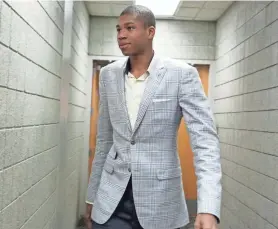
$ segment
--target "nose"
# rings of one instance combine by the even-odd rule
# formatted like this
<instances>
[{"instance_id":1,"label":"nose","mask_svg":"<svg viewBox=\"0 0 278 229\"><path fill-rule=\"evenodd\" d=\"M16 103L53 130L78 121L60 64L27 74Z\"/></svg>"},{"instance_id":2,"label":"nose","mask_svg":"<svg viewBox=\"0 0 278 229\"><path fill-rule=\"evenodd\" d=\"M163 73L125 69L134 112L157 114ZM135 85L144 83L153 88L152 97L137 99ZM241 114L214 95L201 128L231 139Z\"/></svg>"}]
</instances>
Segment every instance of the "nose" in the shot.
<instances>
[{"instance_id":1,"label":"nose","mask_svg":"<svg viewBox=\"0 0 278 229\"><path fill-rule=\"evenodd\" d=\"M123 30L119 30L121 31L118 31L117 38L118 36L118 40L123 40L127 38L126 34Z\"/></svg>"}]
</instances>

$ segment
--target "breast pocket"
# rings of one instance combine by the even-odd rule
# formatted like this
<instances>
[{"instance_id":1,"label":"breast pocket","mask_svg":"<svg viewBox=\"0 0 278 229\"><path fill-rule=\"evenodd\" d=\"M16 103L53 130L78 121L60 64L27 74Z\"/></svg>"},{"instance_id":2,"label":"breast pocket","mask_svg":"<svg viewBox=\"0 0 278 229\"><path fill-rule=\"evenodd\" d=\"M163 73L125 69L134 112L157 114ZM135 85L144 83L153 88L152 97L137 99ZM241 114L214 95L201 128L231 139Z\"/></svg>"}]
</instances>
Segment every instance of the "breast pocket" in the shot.
<instances>
[{"instance_id":1,"label":"breast pocket","mask_svg":"<svg viewBox=\"0 0 278 229\"><path fill-rule=\"evenodd\" d=\"M152 99L151 108L152 109L155 111L173 111L177 109L178 102L177 98L167 97L160 97L156 96L156 97Z\"/></svg>"},{"instance_id":2,"label":"breast pocket","mask_svg":"<svg viewBox=\"0 0 278 229\"><path fill-rule=\"evenodd\" d=\"M151 113L152 112L151 117L152 115L153 120L161 122L165 122L169 121L174 120L178 105L177 99L175 98L162 98L157 97L153 98L150 108Z\"/></svg>"}]
</instances>

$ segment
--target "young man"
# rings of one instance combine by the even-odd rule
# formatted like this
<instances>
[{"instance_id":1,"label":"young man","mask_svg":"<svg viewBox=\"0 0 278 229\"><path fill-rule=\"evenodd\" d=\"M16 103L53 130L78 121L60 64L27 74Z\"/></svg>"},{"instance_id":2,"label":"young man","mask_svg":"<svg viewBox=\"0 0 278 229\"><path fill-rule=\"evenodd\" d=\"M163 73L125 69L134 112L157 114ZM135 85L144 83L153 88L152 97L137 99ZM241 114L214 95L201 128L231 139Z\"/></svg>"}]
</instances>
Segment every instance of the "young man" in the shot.
<instances>
[{"instance_id":1,"label":"young man","mask_svg":"<svg viewBox=\"0 0 278 229\"><path fill-rule=\"evenodd\" d=\"M182 116L185 120L191 139L191 143L194 154L198 191L198 213L195 225L195 229L216 229L220 216L221 194L221 170L218 139L207 99L205 95L196 69L184 63L169 59L161 59L154 53L152 44L155 33L155 17L150 10L142 6L130 6L123 11L118 21L117 30L119 47L124 55L129 57L125 60L114 62L101 69L100 78L100 102L97 138L97 146L88 188L87 207L87 214L88 228L99 229L173 229L180 228L189 223L188 211L185 200L181 176L181 169L177 149L177 132Z\"/></svg>"}]
</instances>

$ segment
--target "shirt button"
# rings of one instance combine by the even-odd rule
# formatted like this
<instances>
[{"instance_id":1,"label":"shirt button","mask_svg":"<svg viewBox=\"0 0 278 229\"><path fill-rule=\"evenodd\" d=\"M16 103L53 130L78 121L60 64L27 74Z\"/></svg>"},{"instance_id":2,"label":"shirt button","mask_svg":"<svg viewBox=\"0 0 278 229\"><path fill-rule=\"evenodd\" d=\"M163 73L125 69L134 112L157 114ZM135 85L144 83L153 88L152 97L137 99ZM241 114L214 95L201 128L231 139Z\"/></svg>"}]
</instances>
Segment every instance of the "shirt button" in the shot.
<instances>
[{"instance_id":1,"label":"shirt button","mask_svg":"<svg viewBox=\"0 0 278 229\"><path fill-rule=\"evenodd\" d=\"M131 145L135 145L135 141L133 140L131 140L131 143L130 141Z\"/></svg>"}]
</instances>

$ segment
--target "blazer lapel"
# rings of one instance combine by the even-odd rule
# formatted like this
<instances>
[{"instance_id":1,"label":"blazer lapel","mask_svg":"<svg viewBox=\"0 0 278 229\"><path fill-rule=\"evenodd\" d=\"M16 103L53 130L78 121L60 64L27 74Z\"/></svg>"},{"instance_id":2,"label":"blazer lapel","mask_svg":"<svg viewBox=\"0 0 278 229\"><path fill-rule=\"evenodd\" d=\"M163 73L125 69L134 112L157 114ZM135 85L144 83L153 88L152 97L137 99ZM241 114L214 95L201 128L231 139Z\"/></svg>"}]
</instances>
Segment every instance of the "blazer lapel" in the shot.
<instances>
[{"instance_id":1,"label":"blazer lapel","mask_svg":"<svg viewBox=\"0 0 278 229\"><path fill-rule=\"evenodd\" d=\"M146 87L141 101L137 117L133 131L133 135L134 134L142 121L145 114L149 105L152 100L152 98L156 91L158 87L166 72L166 68L160 63L159 59L155 59L153 65L150 69L150 73Z\"/></svg>"},{"instance_id":2,"label":"blazer lapel","mask_svg":"<svg viewBox=\"0 0 278 229\"><path fill-rule=\"evenodd\" d=\"M131 133L132 131L131 123L130 121L127 108L125 94L125 74L127 61L126 60L122 68L121 67L117 73L117 76L118 74L116 81L117 79L117 83L119 98L119 103L121 107L121 109L124 113L125 119L127 123L125 124L127 124L130 131Z\"/></svg>"}]
</instances>

